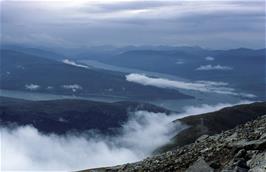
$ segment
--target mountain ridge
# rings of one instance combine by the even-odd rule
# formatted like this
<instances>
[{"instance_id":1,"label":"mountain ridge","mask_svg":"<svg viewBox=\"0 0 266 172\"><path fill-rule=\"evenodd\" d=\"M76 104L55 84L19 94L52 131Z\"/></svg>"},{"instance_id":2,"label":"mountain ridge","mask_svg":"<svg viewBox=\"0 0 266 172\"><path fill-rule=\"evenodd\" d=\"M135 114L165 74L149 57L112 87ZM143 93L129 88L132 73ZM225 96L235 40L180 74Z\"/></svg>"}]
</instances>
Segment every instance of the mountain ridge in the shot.
<instances>
[{"instance_id":1,"label":"mountain ridge","mask_svg":"<svg viewBox=\"0 0 266 172\"><path fill-rule=\"evenodd\" d=\"M183 94L176 90L169 90L146 86L144 86L126 81L125 73L116 72L97 69L86 69L68 64L58 61L45 58L38 56L23 53L10 50L1 50L1 70L0 81L1 79L0 88L2 89L35 92L41 92L54 94L73 95L87 97L94 95L101 96L115 96L122 97L125 99L156 99L160 98L165 99L183 99L192 98L194 97Z\"/></svg>"},{"instance_id":2,"label":"mountain ridge","mask_svg":"<svg viewBox=\"0 0 266 172\"><path fill-rule=\"evenodd\" d=\"M141 103L126 101L112 103L108 103L84 100L70 99L59 100L39 101L25 101L21 99L16 99L1 97L0 108L0 113L1 125L12 127L13 124L21 126L28 125L32 125L43 133L48 133L65 134L69 132L77 132L81 133L90 130L98 130L99 132L113 134L115 130L120 128L122 124L128 120L130 111L131 112L142 110L153 112L171 113L167 110L157 106L145 103Z\"/></svg>"},{"instance_id":3,"label":"mountain ridge","mask_svg":"<svg viewBox=\"0 0 266 172\"><path fill-rule=\"evenodd\" d=\"M255 119L259 116L266 114L266 102L254 102L256 103L238 105L230 107L223 108L217 111L197 115L189 116L173 121L176 122L180 122L188 127L180 132L172 138L170 143L156 150L155 153L168 151L174 148L183 146L189 144L193 143L196 139L203 135L213 135L221 132L227 130L234 128L234 127Z\"/></svg>"}]
</instances>

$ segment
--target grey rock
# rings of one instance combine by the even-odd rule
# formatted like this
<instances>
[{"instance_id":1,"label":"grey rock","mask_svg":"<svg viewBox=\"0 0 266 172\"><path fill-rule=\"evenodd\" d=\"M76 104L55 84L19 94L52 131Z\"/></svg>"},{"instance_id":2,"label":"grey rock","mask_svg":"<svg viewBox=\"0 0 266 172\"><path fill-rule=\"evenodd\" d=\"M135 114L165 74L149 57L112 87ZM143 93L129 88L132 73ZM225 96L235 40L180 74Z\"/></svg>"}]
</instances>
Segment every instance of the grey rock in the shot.
<instances>
[{"instance_id":1,"label":"grey rock","mask_svg":"<svg viewBox=\"0 0 266 172\"><path fill-rule=\"evenodd\" d=\"M228 142L230 142L236 140L237 136L238 136L237 133L233 133L233 134L226 138L224 139Z\"/></svg>"},{"instance_id":2,"label":"grey rock","mask_svg":"<svg viewBox=\"0 0 266 172\"><path fill-rule=\"evenodd\" d=\"M220 162L216 160L213 161L209 163L211 168L215 169L219 169L221 166Z\"/></svg>"},{"instance_id":3,"label":"grey rock","mask_svg":"<svg viewBox=\"0 0 266 172\"><path fill-rule=\"evenodd\" d=\"M196 141L196 142L200 142L204 140L210 136L208 135L203 135L199 137Z\"/></svg>"},{"instance_id":4,"label":"grey rock","mask_svg":"<svg viewBox=\"0 0 266 172\"><path fill-rule=\"evenodd\" d=\"M244 149L239 150L238 152L235 156L236 158L240 158L245 156L246 154L246 150Z\"/></svg>"},{"instance_id":5,"label":"grey rock","mask_svg":"<svg viewBox=\"0 0 266 172\"><path fill-rule=\"evenodd\" d=\"M253 140L251 141L241 140L236 143L233 143L232 146L233 146L246 149L247 150L265 150L266 148L266 139L261 139L263 140Z\"/></svg>"},{"instance_id":6,"label":"grey rock","mask_svg":"<svg viewBox=\"0 0 266 172\"><path fill-rule=\"evenodd\" d=\"M249 172L265 172L266 170L266 153L265 151L262 153L260 153L254 156L254 158L252 158L249 162L248 160L248 164L250 168Z\"/></svg>"},{"instance_id":7,"label":"grey rock","mask_svg":"<svg viewBox=\"0 0 266 172\"><path fill-rule=\"evenodd\" d=\"M233 171L234 172L248 172L249 169L240 167L238 166L236 166Z\"/></svg>"},{"instance_id":8,"label":"grey rock","mask_svg":"<svg viewBox=\"0 0 266 172\"><path fill-rule=\"evenodd\" d=\"M199 158L196 162L194 162L192 166L191 166L185 171L188 172L214 172L214 169L209 166L205 161L203 158Z\"/></svg>"}]
</instances>

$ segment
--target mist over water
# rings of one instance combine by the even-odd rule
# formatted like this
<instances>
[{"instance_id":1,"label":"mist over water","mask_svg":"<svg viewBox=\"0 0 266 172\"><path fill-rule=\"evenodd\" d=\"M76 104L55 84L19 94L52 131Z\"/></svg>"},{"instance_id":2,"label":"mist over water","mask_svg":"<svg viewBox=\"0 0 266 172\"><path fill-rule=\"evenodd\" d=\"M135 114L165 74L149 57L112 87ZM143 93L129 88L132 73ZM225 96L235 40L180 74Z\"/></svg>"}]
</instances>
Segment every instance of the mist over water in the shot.
<instances>
[{"instance_id":1,"label":"mist over water","mask_svg":"<svg viewBox=\"0 0 266 172\"><path fill-rule=\"evenodd\" d=\"M91 132L87 135L83 134L78 135L70 134L64 136L60 136L53 134L42 134L37 129L32 126L20 126L12 129L1 127L1 167L2 171L15 170L56 170L69 171L121 164L138 161L152 154L153 150L167 143L173 136L186 127L179 123L172 123L173 120L186 116L213 111L231 105L229 104L218 104L214 106L205 105L195 106L188 106L184 108L185 112L178 114L174 114L168 115L164 113L155 113L143 111L139 111L130 114L129 120L122 125L120 134L116 136L105 136ZM239 102L240 104L249 102Z\"/></svg>"}]
</instances>

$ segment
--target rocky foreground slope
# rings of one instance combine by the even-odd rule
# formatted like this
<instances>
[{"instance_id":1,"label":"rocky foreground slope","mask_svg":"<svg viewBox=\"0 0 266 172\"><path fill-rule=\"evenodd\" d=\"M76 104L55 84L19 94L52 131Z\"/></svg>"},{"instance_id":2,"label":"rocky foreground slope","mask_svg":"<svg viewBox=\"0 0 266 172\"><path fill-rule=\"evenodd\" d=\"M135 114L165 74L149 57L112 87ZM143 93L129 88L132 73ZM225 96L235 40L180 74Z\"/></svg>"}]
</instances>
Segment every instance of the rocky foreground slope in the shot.
<instances>
[{"instance_id":1,"label":"rocky foreground slope","mask_svg":"<svg viewBox=\"0 0 266 172\"><path fill-rule=\"evenodd\" d=\"M147 158L140 162L107 168L97 168L99 169L84 170L87 172L103 172L108 171L112 172L127 171L150 171L171 172L175 171L198 172L211 172L215 171L230 172L266 172L266 114L253 121L247 122L246 124L240 125L233 129L212 136L204 135L199 138L193 143L171 151L155 156Z\"/></svg>"}]
</instances>

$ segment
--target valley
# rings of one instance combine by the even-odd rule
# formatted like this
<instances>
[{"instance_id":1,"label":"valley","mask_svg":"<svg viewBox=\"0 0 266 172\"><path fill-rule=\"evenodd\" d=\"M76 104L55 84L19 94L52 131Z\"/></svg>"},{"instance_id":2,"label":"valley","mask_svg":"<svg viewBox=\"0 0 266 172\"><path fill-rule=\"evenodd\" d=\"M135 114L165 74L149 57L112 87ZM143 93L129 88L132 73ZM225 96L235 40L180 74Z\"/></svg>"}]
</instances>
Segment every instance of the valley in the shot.
<instances>
[{"instance_id":1,"label":"valley","mask_svg":"<svg viewBox=\"0 0 266 172\"><path fill-rule=\"evenodd\" d=\"M216 0L212 1L194 0L24 0L0 0L0 168L0 172L160 172L266 172L266 91L265 0Z\"/></svg>"}]
</instances>

